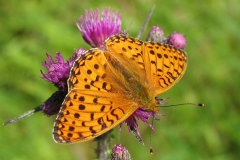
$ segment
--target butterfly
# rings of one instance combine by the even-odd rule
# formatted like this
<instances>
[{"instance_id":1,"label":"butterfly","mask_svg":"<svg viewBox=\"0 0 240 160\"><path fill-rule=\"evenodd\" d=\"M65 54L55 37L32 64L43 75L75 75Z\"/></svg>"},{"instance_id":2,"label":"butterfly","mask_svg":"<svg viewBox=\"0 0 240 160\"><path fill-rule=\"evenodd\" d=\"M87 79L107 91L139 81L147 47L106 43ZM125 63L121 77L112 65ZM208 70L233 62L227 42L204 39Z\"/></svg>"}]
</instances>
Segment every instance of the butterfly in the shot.
<instances>
[{"instance_id":1,"label":"butterfly","mask_svg":"<svg viewBox=\"0 0 240 160\"><path fill-rule=\"evenodd\" d=\"M63 102L59 113L54 124L53 131L53 138L58 143L72 143L88 141L99 136L113 128L117 125L121 123L134 113L139 107L143 107L147 111L158 112L158 106L155 97L171 88L181 79L187 68L187 55L184 51L167 44L160 44L156 42L143 42L137 39L131 37L125 34L118 34L110 37L106 40L103 49L95 48L88 50L75 61L71 69L68 81L68 93Z\"/></svg>"}]
</instances>

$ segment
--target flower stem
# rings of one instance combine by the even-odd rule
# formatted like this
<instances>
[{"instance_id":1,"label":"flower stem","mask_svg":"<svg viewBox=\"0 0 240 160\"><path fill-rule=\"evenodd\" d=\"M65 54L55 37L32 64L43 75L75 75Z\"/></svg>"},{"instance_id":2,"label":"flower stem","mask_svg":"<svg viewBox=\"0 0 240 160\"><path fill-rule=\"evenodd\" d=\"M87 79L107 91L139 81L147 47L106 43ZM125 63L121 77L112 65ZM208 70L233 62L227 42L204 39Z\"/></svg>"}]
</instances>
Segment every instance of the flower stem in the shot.
<instances>
[{"instance_id":1,"label":"flower stem","mask_svg":"<svg viewBox=\"0 0 240 160\"><path fill-rule=\"evenodd\" d=\"M97 152L99 160L107 160L108 158L109 142L110 136L110 132L112 131L110 131L106 132L106 133L102 135L97 138L98 145Z\"/></svg>"}]
</instances>

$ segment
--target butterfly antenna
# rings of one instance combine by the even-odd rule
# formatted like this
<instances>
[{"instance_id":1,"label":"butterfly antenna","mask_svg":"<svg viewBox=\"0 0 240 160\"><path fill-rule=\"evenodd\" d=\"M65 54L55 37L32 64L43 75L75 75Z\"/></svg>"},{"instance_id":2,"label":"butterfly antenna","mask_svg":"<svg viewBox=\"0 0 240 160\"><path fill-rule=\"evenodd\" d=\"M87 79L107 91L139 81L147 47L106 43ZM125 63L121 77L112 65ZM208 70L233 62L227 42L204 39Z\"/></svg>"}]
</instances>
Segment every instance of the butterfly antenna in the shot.
<instances>
[{"instance_id":1,"label":"butterfly antenna","mask_svg":"<svg viewBox=\"0 0 240 160\"><path fill-rule=\"evenodd\" d=\"M152 129L150 129L150 154L153 154L152 143ZM154 120L154 116L153 114L152 123L152 127L153 125Z\"/></svg>"},{"instance_id":2,"label":"butterfly antenna","mask_svg":"<svg viewBox=\"0 0 240 160\"><path fill-rule=\"evenodd\" d=\"M11 119L7 121L4 123L2 124L5 125L16 122L28 117L37 112L42 110L41 107L42 106L39 106L35 108L26 112L19 116Z\"/></svg>"},{"instance_id":3,"label":"butterfly antenna","mask_svg":"<svg viewBox=\"0 0 240 160\"><path fill-rule=\"evenodd\" d=\"M186 105L190 105L193 106L191 105L196 106L204 107L204 104L202 103L197 103L199 104L195 103L183 103L181 104L167 105L164 106L160 105L157 107L166 107L179 106Z\"/></svg>"},{"instance_id":4,"label":"butterfly antenna","mask_svg":"<svg viewBox=\"0 0 240 160\"><path fill-rule=\"evenodd\" d=\"M140 30L138 34L137 39L141 39L142 36L144 31L145 31L147 25L150 19L155 8L155 5L149 12Z\"/></svg>"}]
</instances>

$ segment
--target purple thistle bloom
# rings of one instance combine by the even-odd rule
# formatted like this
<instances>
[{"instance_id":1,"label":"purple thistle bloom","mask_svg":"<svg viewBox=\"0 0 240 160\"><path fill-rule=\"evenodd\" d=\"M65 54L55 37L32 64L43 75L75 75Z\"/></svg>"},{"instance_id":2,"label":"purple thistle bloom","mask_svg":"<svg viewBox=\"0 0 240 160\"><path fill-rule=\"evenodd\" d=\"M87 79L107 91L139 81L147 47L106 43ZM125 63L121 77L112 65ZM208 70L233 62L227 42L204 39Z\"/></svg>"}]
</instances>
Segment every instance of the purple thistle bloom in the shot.
<instances>
[{"instance_id":1,"label":"purple thistle bloom","mask_svg":"<svg viewBox=\"0 0 240 160\"><path fill-rule=\"evenodd\" d=\"M116 144L118 145L114 145L112 149L111 160L131 160L131 156L127 149L122 145L120 144Z\"/></svg>"},{"instance_id":2,"label":"purple thistle bloom","mask_svg":"<svg viewBox=\"0 0 240 160\"><path fill-rule=\"evenodd\" d=\"M104 8L101 16L100 10L98 10L98 9L94 11L92 10L86 11L84 16L81 16L79 20L76 24L82 34L84 40L93 47L96 47L103 48L104 42L107 38L114 34L120 33L121 31L121 26L122 22L121 15L117 12L109 8Z\"/></svg>"},{"instance_id":3,"label":"purple thistle bloom","mask_svg":"<svg viewBox=\"0 0 240 160\"><path fill-rule=\"evenodd\" d=\"M185 36L180 33L174 32L174 33L170 35L167 39L167 43L174 46L175 47L179 49L184 49L186 46L187 42Z\"/></svg>"},{"instance_id":4,"label":"purple thistle bloom","mask_svg":"<svg viewBox=\"0 0 240 160\"><path fill-rule=\"evenodd\" d=\"M60 53L61 52L57 52L56 55L56 62L54 62L52 57L48 54L47 55L47 60L49 61L45 61L41 64L48 69L48 73L43 73L43 71L41 71L42 75L42 79L43 77L46 81L54 83L55 86L59 88L59 90L64 90L67 86L67 80L69 75L69 71L70 67L69 64L64 62L64 59Z\"/></svg>"},{"instance_id":5,"label":"purple thistle bloom","mask_svg":"<svg viewBox=\"0 0 240 160\"><path fill-rule=\"evenodd\" d=\"M152 41L160 43L162 43L167 39L164 37L164 33L161 27L157 26L153 26L148 34L147 39L147 41Z\"/></svg>"},{"instance_id":6,"label":"purple thistle bloom","mask_svg":"<svg viewBox=\"0 0 240 160\"><path fill-rule=\"evenodd\" d=\"M159 120L159 119L154 116L161 115L153 112L146 111L144 108L140 107L129 117L129 118L125 120L126 125L127 124L129 131L131 131L131 127L132 127L137 130L138 134L139 133L137 129L138 128L138 124L136 118L139 119L145 123L148 124L151 129L155 131L154 125L153 127L148 121L148 119Z\"/></svg>"},{"instance_id":7,"label":"purple thistle bloom","mask_svg":"<svg viewBox=\"0 0 240 160\"><path fill-rule=\"evenodd\" d=\"M42 78L49 82L51 82L60 90L66 90L67 88L67 80L68 80L71 67L74 62L79 56L85 52L85 50L83 49L78 49L75 53L70 59L69 61L64 62L64 59L60 52L57 52L55 58L56 58L56 62L55 63L53 59L48 53L47 56L47 61L45 61L41 64L48 69L48 73L43 73L42 69L41 71L42 75Z\"/></svg>"},{"instance_id":8,"label":"purple thistle bloom","mask_svg":"<svg viewBox=\"0 0 240 160\"><path fill-rule=\"evenodd\" d=\"M155 131L155 129L153 125L148 121L148 119L159 120L156 116L164 116L166 115L157 113L153 112L146 111L143 107L139 107L135 112L124 121L127 125L128 126L128 130L134 133L136 138L140 141L139 142L143 143L141 137L140 133L138 129L138 124L137 119L139 119L145 123L149 125L150 128L154 131ZM162 101L169 99L167 98L160 98L156 97L157 104L161 105L164 104L166 104ZM121 131L122 122L120 125L120 129Z\"/></svg>"}]
</instances>

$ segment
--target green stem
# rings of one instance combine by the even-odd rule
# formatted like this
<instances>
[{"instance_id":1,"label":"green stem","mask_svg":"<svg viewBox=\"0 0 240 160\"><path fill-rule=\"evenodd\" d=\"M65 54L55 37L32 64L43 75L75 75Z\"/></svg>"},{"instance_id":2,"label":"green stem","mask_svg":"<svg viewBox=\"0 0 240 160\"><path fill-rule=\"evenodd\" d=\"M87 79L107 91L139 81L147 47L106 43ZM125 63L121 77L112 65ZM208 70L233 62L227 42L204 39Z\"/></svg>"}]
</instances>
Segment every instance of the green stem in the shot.
<instances>
[{"instance_id":1,"label":"green stem","mask_svg":"<svg viewBox=\"0 0 240 160\"><path fill-rule=\"evenodd\" d=\"M106 133L102 135L97 138L98 145L97 152L99 160L107 160L108 158L109 143L110 137L110 132L112 131L110 131L106 132Z\"/></svg>"}]
</instances>

